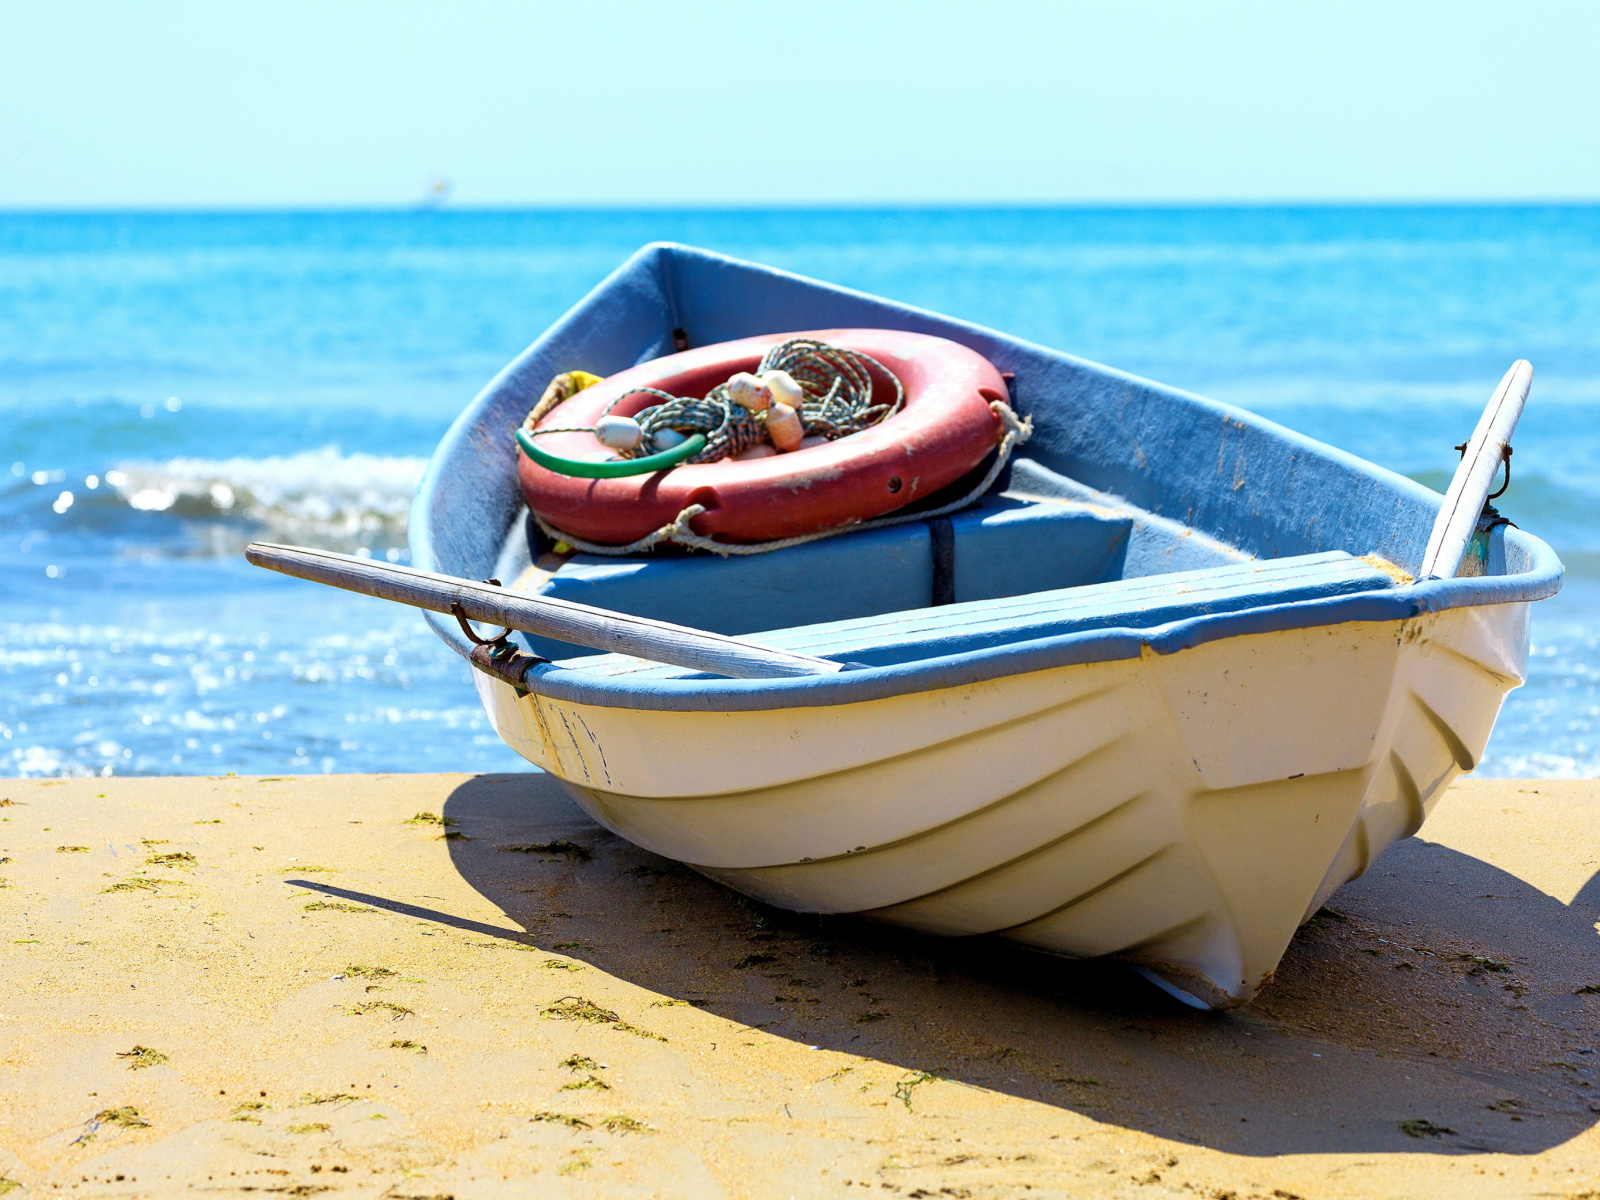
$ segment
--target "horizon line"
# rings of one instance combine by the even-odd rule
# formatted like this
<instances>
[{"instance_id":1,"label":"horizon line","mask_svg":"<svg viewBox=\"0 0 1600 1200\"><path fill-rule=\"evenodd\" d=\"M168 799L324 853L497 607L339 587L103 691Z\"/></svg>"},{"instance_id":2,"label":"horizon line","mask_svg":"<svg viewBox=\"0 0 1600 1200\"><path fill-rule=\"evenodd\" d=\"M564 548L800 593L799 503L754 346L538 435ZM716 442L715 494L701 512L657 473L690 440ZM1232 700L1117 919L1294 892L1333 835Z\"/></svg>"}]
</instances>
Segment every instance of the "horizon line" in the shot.
<instances>
[{"instance_id":1,"label":"horizon line","mask_svg":"<svg viewBox=\"0 0 1600 1200\"><path fill-rule=\"evenodd\" d=\"M642 204L605 201L580 201L557 203L430 203L150 205L12 206L0 204L0 218L68 216L382 215L604 214L703 213L713 214L774 213L1009 212L1246 211L1504 209L1576 209L1600 207L1600 196L1590 198L1504 199L1292 199L1040 200L841 201L720 203L660 201Z\"/></svg>"}]
</instances>

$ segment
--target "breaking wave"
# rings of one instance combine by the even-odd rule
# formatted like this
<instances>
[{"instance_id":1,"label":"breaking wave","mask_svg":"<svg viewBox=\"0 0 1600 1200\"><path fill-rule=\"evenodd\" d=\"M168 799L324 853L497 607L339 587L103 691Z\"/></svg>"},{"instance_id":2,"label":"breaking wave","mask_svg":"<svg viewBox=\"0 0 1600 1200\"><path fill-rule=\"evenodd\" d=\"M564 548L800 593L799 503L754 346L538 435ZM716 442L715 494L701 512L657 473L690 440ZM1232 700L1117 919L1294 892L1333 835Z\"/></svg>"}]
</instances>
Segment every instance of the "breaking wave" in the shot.
<instances>
[{"instance_id":1,"label":"breaking wave","mask_svg":"<svg viewBox=\"0 0 1600 1200\"><path fill-rule=\"evenodd\" d=\"M186 519L246 523L255 527L251 535L309 542L333 548L391 549L403 546L410 503L426 464L425 458L341 453L331 446L281 457L213 459L175 458L161 463L129 462L107 472L104 480L131 509Z\"/></svg>"}]
</instances>

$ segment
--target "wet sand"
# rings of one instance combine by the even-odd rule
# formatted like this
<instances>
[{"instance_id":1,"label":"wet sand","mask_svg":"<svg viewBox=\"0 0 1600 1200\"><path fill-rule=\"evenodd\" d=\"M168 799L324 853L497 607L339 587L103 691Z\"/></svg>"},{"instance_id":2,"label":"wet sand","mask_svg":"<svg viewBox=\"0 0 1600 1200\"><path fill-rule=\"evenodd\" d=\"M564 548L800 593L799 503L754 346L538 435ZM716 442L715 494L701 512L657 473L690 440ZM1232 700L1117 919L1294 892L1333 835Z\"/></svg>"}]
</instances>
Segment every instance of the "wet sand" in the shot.
<instances>
[{"instance_id":1,"label":"wet sand","mask_svg":"<svg viewBox=\"0 0 1600 1200\"><path fill-rule=\"evenodd\" d=\"M942 942L850 920L777 914L606 834L566 801L548 776L526 775L0 781L0 1194L80 1196L255 1195L355 1197L1169 1197L1600 1197L1600 781L1465 781L1451 790L1419 837L1398 844L1300 933L1270 990L1253 1007L1220 1016L1183 1009L1116 964L1060 962L980 939Z\"/></svg>"}]
</instances>

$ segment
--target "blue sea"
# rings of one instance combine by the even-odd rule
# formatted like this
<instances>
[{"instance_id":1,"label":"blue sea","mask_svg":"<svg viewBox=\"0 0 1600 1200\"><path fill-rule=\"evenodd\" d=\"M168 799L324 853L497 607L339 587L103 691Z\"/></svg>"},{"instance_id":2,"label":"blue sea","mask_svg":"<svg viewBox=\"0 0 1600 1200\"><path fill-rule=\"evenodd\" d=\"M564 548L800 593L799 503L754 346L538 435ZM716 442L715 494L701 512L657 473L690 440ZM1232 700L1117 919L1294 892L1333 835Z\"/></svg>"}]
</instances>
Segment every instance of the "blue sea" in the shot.
<instances>
[{"instance_id":1,"label":"blue sea","mask_svg":"<svg viewBox=\"0 0 1600 1200\"><path fill-rule=\"evenodd\" d=\"M1514 357L1530 357L1538 371L1503 511L1560 549L1570 570L1563 594L1536 607L1530 682L1509 699L1480 772L1505 776L1600 776L1600 207L1283 208L0 215L0 776L520 769L482 717L465 668L410 610L332 591L320 593L243 564L240 548L258 535L404 559L406 509L428 454L453 417L495 372L636 247L655 238L690 242L940 310L1249 408L1441 489L1487 395Z\"/></svg>"}]
</instances>

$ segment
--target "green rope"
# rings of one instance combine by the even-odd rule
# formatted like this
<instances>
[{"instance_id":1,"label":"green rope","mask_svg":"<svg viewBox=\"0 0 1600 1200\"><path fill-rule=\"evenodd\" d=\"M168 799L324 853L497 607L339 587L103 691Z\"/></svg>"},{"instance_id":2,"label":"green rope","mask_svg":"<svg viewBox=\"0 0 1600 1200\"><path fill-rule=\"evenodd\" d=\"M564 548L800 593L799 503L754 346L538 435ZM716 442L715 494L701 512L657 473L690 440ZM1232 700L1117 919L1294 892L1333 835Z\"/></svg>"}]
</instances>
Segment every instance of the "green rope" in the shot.
<instances>
[{"instance_id":1,"label":"green rope","mask_svg":"<svg viewBox=\"0 0 1600 1200\"><path fill-rule=\"evenodd\" d=\"M669 469L694 455L706 443L703 435L695 434L676 447L638 459L604 460L570 459L551 454L539 448L527 429L518 429L515 436L518 444L530 459L547 469L573 477L588 478L617 478ZM589 432L585 430L560 430L560 432ZM559 432L555 430L543 430L537 432Z\"/></svg>"}]
</instances>

